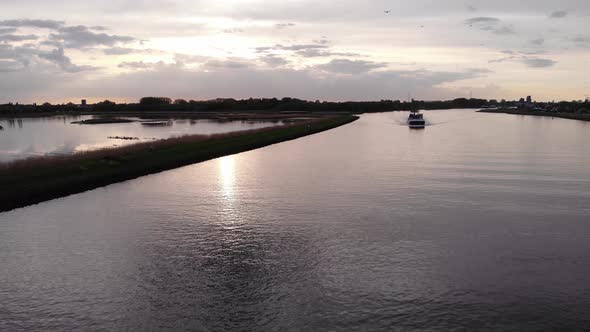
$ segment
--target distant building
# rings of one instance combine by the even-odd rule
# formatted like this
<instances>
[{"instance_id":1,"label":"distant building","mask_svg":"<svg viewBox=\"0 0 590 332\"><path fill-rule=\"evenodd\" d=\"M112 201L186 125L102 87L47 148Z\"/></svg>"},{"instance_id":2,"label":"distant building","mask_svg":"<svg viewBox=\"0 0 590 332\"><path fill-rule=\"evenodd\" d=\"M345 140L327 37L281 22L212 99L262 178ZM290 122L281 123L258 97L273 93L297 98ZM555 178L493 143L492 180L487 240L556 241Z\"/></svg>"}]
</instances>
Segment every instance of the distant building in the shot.
<instances>
[{"instance_id":1,"label":"distant building","mask_svg":"<svg viewBox=\"0 0 590 332\"><path fill-rule=\"evenodd\" d=\"M535 108L533 107L535 106L532 100L532 97L531 96L527 96L526 101L524 105L524 107L528 108L529 109Z\"/></svg>"},{"instance_id":2,"label":"distant building","mask_svg":"<svg viewBox=\"0 0 590 332\"><path fill-rule=\"evenodd\" d=\"M87 100L86 99L82 99L81 101L81 105L83 106L87 106Z\"/></svg>"}]
</instances>

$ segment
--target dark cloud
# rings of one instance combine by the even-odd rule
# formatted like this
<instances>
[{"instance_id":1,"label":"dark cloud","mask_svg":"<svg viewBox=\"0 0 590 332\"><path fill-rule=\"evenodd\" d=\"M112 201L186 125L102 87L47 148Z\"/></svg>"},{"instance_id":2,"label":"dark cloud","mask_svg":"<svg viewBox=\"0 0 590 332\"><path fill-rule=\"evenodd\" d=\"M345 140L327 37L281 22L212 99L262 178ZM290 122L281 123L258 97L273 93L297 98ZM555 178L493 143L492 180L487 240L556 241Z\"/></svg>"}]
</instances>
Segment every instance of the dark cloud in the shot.
<instances>
[{"instance_id":1,"label":"dark cloud","mask_svg":"<svg viewBox=\"0 0 590 332\"><path fill-rule=\"evenodd\" d=\"M531 68L545 68L554 66L557 62L553 60L533 57L528 57L523 59L522 58L522 62Z\"/></svg>"},{"instance_id":2,"label":"dark cloud","mask_svg":"<svg viewBox=\"0 0 590 332\"><path fill-rule=\"evenodd\" d=\"M51 29L58 29L64 25L63 21L48 20L30 19L21 19L17 20L6 20L0 21L0 26L15 27L31 27Z\"/></svg>"},{"instance_id":3,"label":"dark cloud","mask_svg":"<svg viewBox=\"0 0 590 332\"><path fill-rule=\"evenodd\" d=\"M130 54L136 52L137 50L132 48L114 47L110 48L108 48L103 50L104 54L109 55L121 55Z\"/></svg>"},{"instance_id":4,"label":"dark cloud","mask_svg":"<svg viewBox=\"0 0 590 332\"><path fill-rule=\"evenodd\" d=\"M290 62L289 61L281 57L274 55L266 55L264 56L259 58L260 60L266 64L271 67L280 67L288 64Z\"/></svg>"},{"instance_id":5,"label":"dark cloud","mask_svg":"<svg viewBox=\"0 0 590 332\"><path fill-rule=\"evenodd\" d=\"M516 33L513 27L510 25L503 24L502 20L494 17L476 17L468 19L463 23L471 27L475 27L483 31L487 31L495 34L502 35L507 35Z\"/></svg>"},{"instance_id":6,"label":"dark cloud","mask_svg":"<svg viewBox=\"0 0 590 332\"><path fill-rule=\"evenodd\" d=\"M5 35L0 35L0 42L15 42L24 41L37 40L39 37L36 35L31 34L29 35L17 35L7 34Z\"/></svg>"},{"instance_id":7,"label":"dark cloud","mask_svg":"<svg viewBox=\"0 0 590 332\"><path fill-rule=\"evenodd\" d=\"M93 46L113 46L119 43L129 43L135 41L136 39L129 36L111 35L104 33L95 33L85 26L80 25L78 26L73 26L60 28L57 33L51 34L49 35L50 42L58 43L67 48L81 48Z\"/></svg>"},{"instance_id":8,"label":"dark cloud","mask_svg":"<svg viewBox=\"0 0 590 332\"><path fill-rule=\"evenodd\" d=\"M27 67L36 57L40 51L34 47L26 46L19 46L15 47L10 45L4 44L0 44L0 59L17 62L21 64L23 68Z\"/></svg>"},{"instance_id":9,"label":"dark cloud","mask_svg":"<svg viewBox=\"0 0 590 332\"><path fill-rule=\"evenodd\" d=\"M476 17L468 19L464 23L468 25L473 24L488 24L486 25L493 24L497 24L501 22L501 20L497 18L491 17Z\"/></svg>"},{"instance_id":10,"label":"dark cloud","mask_svg":"<svg viewBox=\"0 0 590 332\"><path fill-rule=\"evenodd\" d=\"M493 28L489 30L493 32L494 33L500 35L504 35L515 34L516 32L512 26L511 26L506 25L498 28Z\"/></svg>"},{"instance_id":11,"label":"dark cloud","mask_svg":"<svg viewBox=\"0 0 590 332\"><path fill-rule=\"evenodd\" d=\"M550 14L549 13L549 17L555 19L560 18L564 18L568 16L568 12L566 11L561 10L559 11L555 11Z\"/></svg>"},{"instance_id":12,"label":"dark cloud","mask_svg":"<svg viewBox=\"0 0 590 332\"><path fill-rule=\"evenodd\" d=\"M590 36L579 36L572 39L574 43L578 44L580 46L590 46Z\"/></svg>"},{"instance_id":13,"label":"dark cloud","mask_svg":"<svg viewBox=\"0 0 590 332\"><path fill-rule=\"evenodd\" d=\"M369 61L357 60L339 59L335 59L327 63L315 67L328 72L343 74L359 74L369 72L375 69L386 67L388 65L385 63L380 63Z\"/></svg>"},{"instance_id":14,"label":"dark cloud","mask_svg":"<svg viewBox=\"0 0 590 332\"><path fill-rule=\"evenodd\" d=\"M0 28L0 34L12 34L18 31L17 30L16 28L15 28Z\"/></svg>"},{"instance_id":15,"label":"dark cloud","mask_svg":"<svg viewBox=\"0 0 590 332\"><path fill-rule=\"evenodd\" d=\"M57 65L66 72L70 73L74 73L84 71L95 70L98 68L91 66L82 66L76 65L72 63L70 58L65 55L63 48L59 48L50 52L42 53L38 55L39 57Z\"/></svg>"}]
</instances>

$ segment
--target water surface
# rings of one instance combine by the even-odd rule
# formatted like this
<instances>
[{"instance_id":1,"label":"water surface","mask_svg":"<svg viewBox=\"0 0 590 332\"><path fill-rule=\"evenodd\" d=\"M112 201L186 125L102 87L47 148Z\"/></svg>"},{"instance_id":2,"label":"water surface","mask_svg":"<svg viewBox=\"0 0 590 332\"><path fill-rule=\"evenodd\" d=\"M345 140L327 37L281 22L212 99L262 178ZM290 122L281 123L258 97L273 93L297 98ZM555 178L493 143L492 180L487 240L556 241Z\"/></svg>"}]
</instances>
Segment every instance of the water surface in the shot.
<instances>
[{"instance_id":1,"label":"water surface","mask_svg":"<svg viewBox=\"0 0 590 332\"><path fill-rule=\"evenodd\" d=\"M355 123L323 133L253 151L182 168L1 214L0 222L0 330L137 330L160 329L195 330L582 330L590 328L590 124L570 120L452 111L426 112L430 126L418 132L401 125L407 113L367 114Z\"/></svg>"},{"instance_id":2,"label":"water surface","mask_svg":"<svg viewBox=\"0 0 590 332\"><path fill-rule=\"evenodd\" d=\"M137 118L126 118L137 121L130 123L102 124L87 125L73 124L72 122L90 119L94 116L55 116L51 117L13 119L0 119L0 124L4 129L0 131L0 162L4 162L37 156L56 155L67 155L82 151L87 151L103 148L120 146L159 139L163 139L178 136L199 134L204 135L223 133L235 131L255 129L276 125L281 122L226 121L222 122L211 120L171 120L170 126L150 126L142 125L142 121L154 121L152 120L141 120ZM113 139L113 137L130 137L137 138L137 140L129 140Z\"/></svg>"}]
</instances>

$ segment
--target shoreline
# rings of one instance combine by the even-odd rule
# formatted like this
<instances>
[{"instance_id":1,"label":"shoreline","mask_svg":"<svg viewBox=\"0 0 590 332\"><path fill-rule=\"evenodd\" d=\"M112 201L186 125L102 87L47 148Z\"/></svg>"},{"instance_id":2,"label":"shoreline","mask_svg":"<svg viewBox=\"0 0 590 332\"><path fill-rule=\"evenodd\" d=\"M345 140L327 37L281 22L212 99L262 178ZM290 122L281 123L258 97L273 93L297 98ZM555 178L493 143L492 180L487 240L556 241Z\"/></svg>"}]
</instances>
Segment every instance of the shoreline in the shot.
<instances>
[{"instance_id":1,"label":"shoreline","mask_svg":"<svg viewBox=\"0 0 590 332\"><path fill-rule=\"evenodd\" d=\"M345 112L283 112L279 113L252 111L230 111L198 112L188 111L184 112L172 111L137 111L115 112L84 111L78 112L47 112L29 113L0 113L0 120L4 120L55 117L67 117L76 118L82 116L93 116L101 118L121 118L130 117L144 119L182 119L205 120L249 121L271 121L275 120L279 121L302 117L317 118L328 116L338 116L352 114Z\"/></svg>"},{"instance_id":2,"label":"shoreline","mask_svg":"<svg viewBox=\"0 0 590 332\"><path fill-rule=\"evenodd\" d=\"M195 135L137 144L113 149L106 149L68 156L26 159L0 166L0 212L4 212L54 199L71 195L144 176L225 156L248 151L322 132L356 121L359 117L350 115L311 120L283 126L208 136Z\"/></svg>"},{"instance_id":3,"label":"shoreline","mask_svg":"<svg viewBox=\"0 0 590 332\"><path fill-rule=\"evenodd\" d=\"M590 114L563 113L558 113L543 111L520 110L516 109L482 109L477 112L484 113L491 113L502 114L519 115L528 116L547 117L558 118L590 122Z\"/></svg>"}]
</instances>

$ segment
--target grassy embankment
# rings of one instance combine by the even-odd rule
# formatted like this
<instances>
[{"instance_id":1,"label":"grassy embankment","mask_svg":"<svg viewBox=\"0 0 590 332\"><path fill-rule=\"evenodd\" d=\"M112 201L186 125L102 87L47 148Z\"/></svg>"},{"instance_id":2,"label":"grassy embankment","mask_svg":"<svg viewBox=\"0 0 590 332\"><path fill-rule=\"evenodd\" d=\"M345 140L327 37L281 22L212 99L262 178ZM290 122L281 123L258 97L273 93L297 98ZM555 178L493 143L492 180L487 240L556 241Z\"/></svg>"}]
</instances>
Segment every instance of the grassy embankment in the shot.
<instances>
[{"instance_id":1,"label":"grassy embankment","mask_svg":"<svg viewBox=\"0 0 590 332\"><path fill-rule=\"evenodd\" d=\"M560 118L569 119L573 120L590 121L590 114L565 113L561 112L555 112L539 111L519 109L485 109L478 111L485 113L497 113L517 115L523 115L538 116Z\"/></svg>"},{"instance_id":2,"label":"grassy embankment","mask_svg":"<svg viewBox=\"0 0 590 332\"><path fill-rule=\"evenodd\" d=\"M150 174L159 172L232 154L243 152L321 132L355 121L359 117L351 116L338 116L296 123L291 125L209 136L195 135L137 144L125 147L87 152L68 156L33 158L0 165L0 211L5 211L85 191Z\"/></svg>"}]
</instances>

